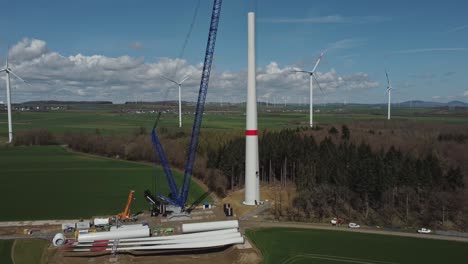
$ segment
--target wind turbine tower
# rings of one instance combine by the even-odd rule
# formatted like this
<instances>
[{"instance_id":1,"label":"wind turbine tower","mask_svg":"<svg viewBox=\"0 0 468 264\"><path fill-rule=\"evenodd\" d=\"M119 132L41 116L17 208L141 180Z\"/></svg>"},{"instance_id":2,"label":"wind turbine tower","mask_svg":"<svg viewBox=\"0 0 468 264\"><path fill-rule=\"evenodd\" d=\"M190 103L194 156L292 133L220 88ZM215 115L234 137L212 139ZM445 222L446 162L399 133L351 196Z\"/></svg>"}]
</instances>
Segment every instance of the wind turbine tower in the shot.
<instances>
[{"instance_id":1,"label":"wind turbine tower","mask_svg":"<svg viewBox=\"0 0 468 264\"><path fill-rule=\"evenodd\" d=\"M182 125L182 121L181 104L181 86L185 80L187 80L189 76L184 77L180 82L178 82L176 81L163 76L161 77L169 81L174 83L174 84L178 85L178 91L179 115L179 126L181 129Z\"/></svg>"},{"instance_id":2,"label":"wind turbine tower","mask_svg":"<svg viewBox=\"0 0 468 264\"><path fill-rule=\"evenodd\" d=\"M388 110L387 119L390 120L391 118L391 92L392 88L390 80L388 74L387 70L386 72L387 84L387 91L386 89L388 96Z\"/></svg>"},{"instance_id":3,"label":"wind turbine tower","mask_svg":"<svg viewBox=\"0 0 468 264\"><path fill-rule=\"evenodd\" d=\"M246 142L245 165L245 199L243 203L246 205L256 205L260 202L259 175L259 163L258 140L257 113L256 79L256 68L255 45L255 13L249 11L248 16L248 64L247 87L246 114Z\"/></svg>"},{"instance_id":4,"label":"wind turbine tower","mask_svg":"<svg viewBox=\"0 0 468 264\"><path fill-rule=\"evenodd\" d=\"M9 53L8 51L5 66L5 68L0 70L0 72L5 72L6 74L6 95L7 105L8 125L9 141L7 142L12 143L13 141L13 133L12 116L11 95L10 78L10 74L11 74L18 79L26 83L23 79L14 73L9 66L8 59Z\"/></svg>"},{"instance_id":5,"label":"wind turbine tower","mask_svg":"<svg viewBox=\"0 0 468 264\"><path fill-rule=\"evenodd\" d=\"M310 95L310 105L309 103L310 110L309 108L310 114L310 126L312 129L313 125L313 79L315 79L320 88L321 90L321 88L315 75L315 72L321 60L324 55L325 51L323 52L322 52L317 60L315 65L312 71L304 71L300 70L296 71L292 71L292 72L297 73L305 73L309 75Z\"/></svg>"}]
</instances>

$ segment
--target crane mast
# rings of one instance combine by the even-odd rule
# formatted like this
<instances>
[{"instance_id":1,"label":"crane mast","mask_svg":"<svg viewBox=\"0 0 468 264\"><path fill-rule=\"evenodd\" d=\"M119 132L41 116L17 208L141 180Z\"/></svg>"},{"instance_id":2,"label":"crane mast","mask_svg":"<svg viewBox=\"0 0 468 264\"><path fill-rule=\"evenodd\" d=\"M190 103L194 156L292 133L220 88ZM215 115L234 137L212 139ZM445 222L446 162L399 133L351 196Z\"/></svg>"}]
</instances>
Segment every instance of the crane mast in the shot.
<instances>
[{"instance_id":1,"label":"crane mast","mask_svg":"<svg viewBox=\"0 0 468 264\"><path fill-rule=\"evenodd\" d=\"M208 87L211 69L214 53L220 14L221 10L222 0L214 0L206 50L198 97L189 148L187 155L183 181L181 188L179 193L168 162L160 141L156 133L156 128L158 117L152 131L152 139L154 147L155 147L164 170L173 197L169 198L159 194L157 196L161 199L174 205L178 206L182 209L184 208L188 198L188 194L195 161L196 154L204 109Z\"/></svg>"},{"instance_id":2,"label":"crane mast","mask_svg":"<svg viewBox=\"0 0 468 264\"><path fill-rule=\"evenodd\" d=\"M181 189L180 200L183 204L187 201L191 178L193 173L193 169L201 126L205 103L208 87L213 57L214 53L221 8L222 0L214 0L211 20L203 68L198 98L192 131L192 133L184 174L183 184Z\"/></svg>"}]
</instances>

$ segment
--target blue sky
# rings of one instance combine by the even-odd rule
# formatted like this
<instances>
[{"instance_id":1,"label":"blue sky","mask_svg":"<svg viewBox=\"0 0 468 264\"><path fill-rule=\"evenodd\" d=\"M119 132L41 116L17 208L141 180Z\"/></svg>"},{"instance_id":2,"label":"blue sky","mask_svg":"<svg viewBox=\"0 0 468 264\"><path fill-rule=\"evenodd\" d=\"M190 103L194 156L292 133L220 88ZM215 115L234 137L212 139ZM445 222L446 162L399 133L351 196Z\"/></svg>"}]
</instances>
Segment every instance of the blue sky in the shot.
<instances>
[{"instance_id":1,"label":"blue sky","mask_svg":"<svg viewBox=\"0 0 468 264\"><path fill-rule=\"evenodd\" d=\"M310 1L224 0L219 28L214 70L215 74L208 99L216 102L225 94L240 101L245 96L246 40L246 12L255 10L257 18L257 64L259 68L258 95L264 99L302 102L307 95L307 81L305 76L287 76L291 68L311 68L320 51L329 49L318 69L319 80L325 91L318 99L323 101L384 102L386 84L384 70L388 69L394 88L396 101L415 99L442 101L459 100L468 102L468 79L466 62L468 58L468 1ZM0 51L3 58L9 44L14 47L11 56L17 73L29 81L33 87L17 84L16 101L32 99L50 99L53 93L59 99L94 99L111 98L117 102L143 97L155 100L175 94L170 85L158 79L158 74L179 78L186 73L192 74L194 80L187 83L186 100L192 100L198 90L199 76L199 64L203 59L212 1L201 0L197 18L182 62L175 62L179 55L198 1L194 0L152 1L3 1L0 22L4 26L0 34ZM126 67L114 69L115 75L108 73L108 69L103 66L111 63L125 64L142 77L135 83L133 77L123 78ZM54 69L56 54L68 59L61 62L64 72ZM97 81L102 66L106 72L106 82ZM87 63L96 67L89 73L83 69ZM5 97L1 91L0 100ZM0 88L5 88L2 80ZM179 69L175 77L175 68Z\"/></svg>"}]
</instances>

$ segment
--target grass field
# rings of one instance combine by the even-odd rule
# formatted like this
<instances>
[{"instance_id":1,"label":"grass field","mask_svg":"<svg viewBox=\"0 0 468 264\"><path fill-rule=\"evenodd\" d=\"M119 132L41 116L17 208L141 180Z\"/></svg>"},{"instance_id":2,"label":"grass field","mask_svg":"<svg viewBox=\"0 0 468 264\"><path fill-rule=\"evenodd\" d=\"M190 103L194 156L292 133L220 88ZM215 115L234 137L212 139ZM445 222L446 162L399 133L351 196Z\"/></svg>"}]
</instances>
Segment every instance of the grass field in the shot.
<instances>
[{"instance_id":1,"label":"grass field","mask_svg":"<svg viewBox=\"0 0 468 264\"><path fill-rule=\"evenodd\" d=\"M403 263L413 264L417 263L432 264L449 263L453 264L460 263L466 263L468 255L468 243L427 239L392 236L336 231L286 228L270 228L266 229L247 230L247 235L261 251L266 264L279 263L285 264L314 263L346 263L379 264Z\"/></svg>"},{"instance_id":2,"label":"grass field","mask_svg":"<svg viewBox=\"0 0 468 264\"><path fill-rule=\"evenodd\" d=\"M33 264L46 263L42 259L45 248L49 245L49 242L45 240L31 239L20 239L15 241L14 246L13 252L15 264Z\"/></svg>"},{"instance_id":3,"label":"grass field","mask_svg":"<svg viewBox=\"0 0 468 264\"><path fill-rule=\"evenodd\" d=\"M67 132L94 132L98 129L105 134L130 134L140 127L150 130L157 114L149 114L119 113L103 107L103 109L48 112L20 112L16 111L13 113L14 127L15 131L27 130L33 128L46 128L53 132L61 134ZM315 120L318 124L343 123L359 120L385 119L386 113L384 108L345 107L341 108L331 107L321 107L322 111L315 114ZM264 108L259 109L258 125L259 129L265 129L304 126L308 126L308 114L305 107L288 107L284 109L278 108L271 108L272 112L266 112ZM468 111L441 111L428 108L417 108L409 110L409 108L393 108L392 119L411 120L422 122L468 123ZM203 127L207 129L224 130L245 129L245 116L241 108L233 112L207 112L203 119ZM178 115L171 113L162 114L159 127L178 128ZM183 114L183 130L190 133L193 120L193 114ZM6 115L3 111L0 115L0 136L7 137ZM299 109L306 112L293 112Z\"/></svg>"},{"instance_id":4,"label":"grass field","mask_svg":"<svg viewBox=\"0 0 468 264\"><path fill-rule=\"evenodd\" d=\"M14 240L0 240L0 263L3 264L12 264L11 254L11 250L14 242Z\"/></svg>"},{"instance_id":5,"label":"grass field","mask_svg":"<svg viewBox=\"0 0 468 264\"><path fill-rule=\"evenodd\" d=\"M154 175L160 175L158 182L161 193L168 194L168 188L161 168L137 163L109 159L86 155L71 153L58 146L48 146L46 147L28 147L0 148L0 166L1 170L0 179L0 212L0 221L13 220L27 220L85 218L98 215L111 215L123 211L130 190L135 190L135 200L132 206L132 212L137 212L149 207L143 196L143 190L151 189ZM200 186L192 182L188 201L197 200L204 192ZM181 173L175 172L176 181L180 184L182 177Z\"/></svg>"}]
</instances>

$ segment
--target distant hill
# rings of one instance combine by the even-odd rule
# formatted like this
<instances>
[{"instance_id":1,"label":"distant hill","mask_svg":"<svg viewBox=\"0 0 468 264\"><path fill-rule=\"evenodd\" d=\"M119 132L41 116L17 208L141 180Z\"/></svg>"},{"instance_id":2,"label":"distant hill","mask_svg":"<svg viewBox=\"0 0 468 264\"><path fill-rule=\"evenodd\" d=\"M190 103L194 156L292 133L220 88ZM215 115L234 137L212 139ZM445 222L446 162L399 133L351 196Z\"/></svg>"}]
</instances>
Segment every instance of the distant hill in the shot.
<instances>
[{"instance_id":1,"label":"distant hill","mask_svg":"<svg viewBox=\"0 0 468 264\"><path fill-rule=\"evenodd\" d=\"M400 103L399 105L409 107L468 107L468 103L466 103L459 101L451 101L446 103L434 102L426 101L414 100L412 101L408 101Z\"/></svg>"}]
</instances>

